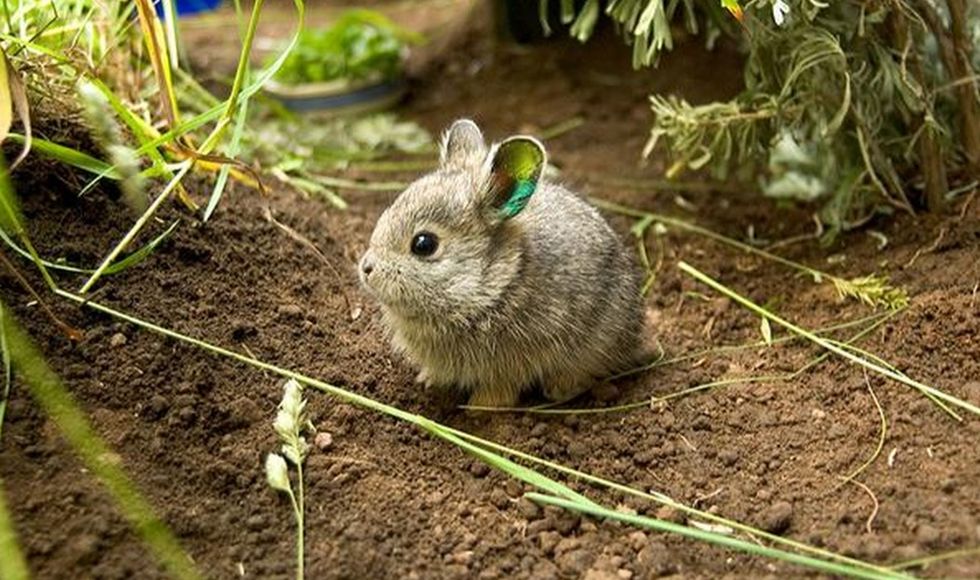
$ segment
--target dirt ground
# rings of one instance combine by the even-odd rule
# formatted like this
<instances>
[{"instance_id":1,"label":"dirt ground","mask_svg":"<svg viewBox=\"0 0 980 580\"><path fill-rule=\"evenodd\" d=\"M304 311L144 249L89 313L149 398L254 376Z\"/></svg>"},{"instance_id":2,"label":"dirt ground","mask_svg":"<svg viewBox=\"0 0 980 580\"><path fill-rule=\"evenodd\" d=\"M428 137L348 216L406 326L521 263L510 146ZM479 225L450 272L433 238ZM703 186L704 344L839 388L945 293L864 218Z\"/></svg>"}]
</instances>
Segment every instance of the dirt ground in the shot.
<instances>
[{"instance_id":1,"label":"dirt ground","mask_svg":"<svg viewBox=\"0 0 980 580\"><path fill-rule=\"evenodd\" d=\"M413 371L389 351L374 306L358 287L353 268L377 217L396 193L343 192L352 206L344 213L275 185L269 199L235 186L207 226L186 219L175 235L142 265L106 280L95 299L149 321L304 373L523 451L807 542L874 562L889 563L980 544L980 420L972 416L957 424L916 391L832 358L787 383L738 383L628 412L561 416L469 413L439 405L413 385ZM309 578L691 578L796 576L799 569L669 536L539 508L520 496L530 489L405 424L309 392L312 420L333 442L308 457L307 569ZM286 501L266 486L263 457L278 445L271 427L283 380L52 298L57 311L86 334L74 345L53 328L7 274L0 288L127 470L208 577L287 578L293 574L293 522ZM585 124L545 143L565 182L599 197L691 219L731 237L777 241L813 230L807 209L779 209L753 191L684 193L629 187L614 179L654 179L662 175L662 161L639 162L650 119L645 97L651 91L673 91L699 101L738 90L738 59L728 52L704 53L699 42L685 43L655 70L630 73L628 50L608 32L587 49L566 41L520 48L449 20L415 63L411 95L401 112L436 133L457 116L474 117L492 138L541 129L580 114ZM824 248L810 240L781 247L778 253L843 277L885 272L911 295L910 306L859 343L915 378L980 405L980 201L959 217L878 220ZM102 488L83 468L20 382L15 383L4 427L0 471L20 539L37 578L155 578L164 576ZM664 259L647 301L668 357L759 340L759 319L676 270L681 259L810 329L867 316L869 309L785 268L673 229L662 238ZM100 192L78 199L59 181L41 178L36 164L33 174L18 173L28 221L42 254L93 265L133 221L124 204ZM712 380L794 371L820 352L795 344L707 355L628 378L576 402L575 407L599 407L649 399ZM980 577L980 556L943 561L919 572L928 577ZM881 423L868 385L880 400L889 426L882 454L857 478L867 489L840 481L874 453ZM651 516L679 519L668 510L571 482L573 488ZM265 218L267 207L275 218L308 238L326 255L328 266ZM628 244L630 220L609 216ZM364 312L352 321L348 300Z\"/></svg>"}]
</instances>

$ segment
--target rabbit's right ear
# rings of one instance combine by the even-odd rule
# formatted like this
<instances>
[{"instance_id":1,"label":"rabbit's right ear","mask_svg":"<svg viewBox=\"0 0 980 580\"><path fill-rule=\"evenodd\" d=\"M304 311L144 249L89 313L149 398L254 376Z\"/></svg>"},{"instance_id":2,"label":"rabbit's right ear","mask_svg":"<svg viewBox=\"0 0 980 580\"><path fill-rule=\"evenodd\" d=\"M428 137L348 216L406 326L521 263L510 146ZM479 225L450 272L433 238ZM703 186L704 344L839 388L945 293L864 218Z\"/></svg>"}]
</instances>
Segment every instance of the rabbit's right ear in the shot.
<instances>
[{"instance_id":1,"label":"rabbit's right ear","mask_svg":"<svg viewBox=\"0 0 980 580\"><path fill-rule=\"evenodd\" d=\"M444 133L440 150L440 162L442 166L461 169L479 167L483 162L487 153L487 148L482 133L476 124L468 119L461 119L454 122L450 128Z\"/></svg>"}]
</instances>

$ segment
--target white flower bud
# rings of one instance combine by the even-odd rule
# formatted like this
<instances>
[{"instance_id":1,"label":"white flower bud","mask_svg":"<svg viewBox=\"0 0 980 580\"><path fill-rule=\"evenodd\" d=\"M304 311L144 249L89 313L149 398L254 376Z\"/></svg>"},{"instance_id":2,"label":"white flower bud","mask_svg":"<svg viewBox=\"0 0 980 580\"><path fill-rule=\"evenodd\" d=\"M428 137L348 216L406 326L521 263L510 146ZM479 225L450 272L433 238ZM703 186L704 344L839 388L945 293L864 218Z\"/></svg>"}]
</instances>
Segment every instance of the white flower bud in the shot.
<instances>
[{"instance_id":1,"label":"white flower bud","mask_svg":"<svg viewBox=\"0 0 980 580\"><path fill-rule=\"evenodd\" d=\"M270 453L267 457L265 464L266 475L268 484L274 489L286 493L291 493L291 490L288 475L288 470L286 462L284 458L278 454Z\"/></svg>"}]
</instances>

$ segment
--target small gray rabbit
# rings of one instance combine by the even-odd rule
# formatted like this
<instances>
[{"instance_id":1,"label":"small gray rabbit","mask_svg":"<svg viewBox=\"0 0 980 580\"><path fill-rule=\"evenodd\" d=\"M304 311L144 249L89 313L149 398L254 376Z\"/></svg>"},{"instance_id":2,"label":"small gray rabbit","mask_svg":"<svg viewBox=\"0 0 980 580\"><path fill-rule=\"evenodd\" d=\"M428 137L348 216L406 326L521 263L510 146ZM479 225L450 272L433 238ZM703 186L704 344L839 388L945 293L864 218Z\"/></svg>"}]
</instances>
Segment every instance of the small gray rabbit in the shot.
<instances>
[{"instance_id":1,"label":"small gray rabbit","mask_svg":"<svg viewBox=\"0 0 980 580\"><path fill-rule=\"evenodd\" d=\"M440 168L412 183L380 217L359 267L362 283L379 301L394 347L422 369L416 381L436 386L457 386L469 393L471 406L513 407L523 391L539 384L548 400L564 401L590 389L596 382L637 362L645 316L636 265L612 229L592 206L562 186L541 180L546 158L542 144L532 137L515 136L488 148L477 125L469 120L457 120L442 138Z\"/></svg>"}]
</instances>

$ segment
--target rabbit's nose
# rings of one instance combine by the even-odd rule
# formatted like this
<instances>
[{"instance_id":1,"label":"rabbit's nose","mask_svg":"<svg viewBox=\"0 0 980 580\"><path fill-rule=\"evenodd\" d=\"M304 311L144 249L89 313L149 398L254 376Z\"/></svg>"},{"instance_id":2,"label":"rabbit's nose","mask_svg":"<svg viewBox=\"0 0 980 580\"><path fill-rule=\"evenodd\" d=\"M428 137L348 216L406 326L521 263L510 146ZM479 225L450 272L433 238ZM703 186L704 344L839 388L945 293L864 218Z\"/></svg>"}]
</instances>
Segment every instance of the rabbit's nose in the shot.
<instances>
[{"instance_id":1,"label":"rabbit's nose","mask_svg":"<svg viewBox=\"0 0 980 580\"><path fill-rule=\"evenodd\" d=\"M361 261L361 270L364 275L369 275L373 272L374 268L373 261L369 257L365 256Z\"/></svg>"}]
</instances>

